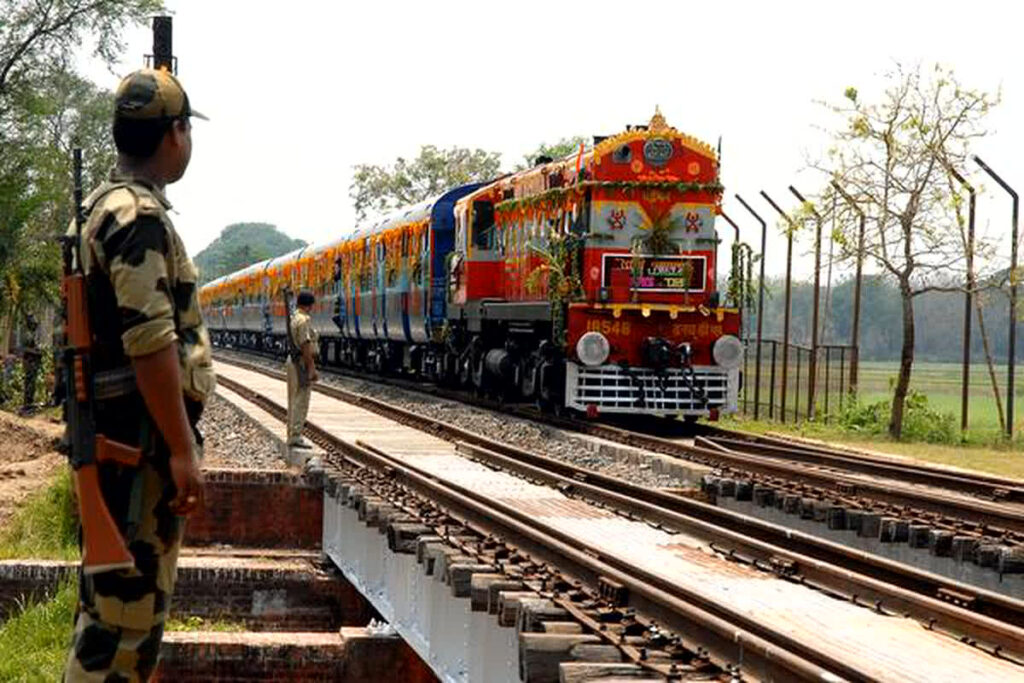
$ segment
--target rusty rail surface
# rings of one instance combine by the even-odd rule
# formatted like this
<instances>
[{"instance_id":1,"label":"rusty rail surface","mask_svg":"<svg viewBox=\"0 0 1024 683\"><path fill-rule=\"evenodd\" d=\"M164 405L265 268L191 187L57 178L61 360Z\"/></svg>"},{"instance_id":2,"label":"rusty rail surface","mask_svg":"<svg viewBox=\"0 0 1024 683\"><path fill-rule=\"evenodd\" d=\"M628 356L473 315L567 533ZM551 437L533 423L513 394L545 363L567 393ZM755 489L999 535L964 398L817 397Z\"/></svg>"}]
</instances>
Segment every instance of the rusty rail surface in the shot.
<instances>
[{"instance_id":1,"label":"rusty rail surface","mask_svg":"<svg viewBox=\"0 0 1024 683\"><path fill-rule=\"evenodd\" d=\"M559 488L562 492L622 510L665 528L682 530L707 540L724 557L776 573L782 579L798 582L885 613L913 615L931 628L975 643L982 649L1018 660L1024 655L1024 602L974 587L750 517L662 491L645 489L621 480L518 449L373 399L332 387L315 387L321 393L355 404L425 432L456 442L456 449L471 457ZM223 384L276 414L283 414L281 407L230 379ZM280 380L283 373L236 363ZM339 441L312 425L313 437Z\"/></svg>"}]
</instances>

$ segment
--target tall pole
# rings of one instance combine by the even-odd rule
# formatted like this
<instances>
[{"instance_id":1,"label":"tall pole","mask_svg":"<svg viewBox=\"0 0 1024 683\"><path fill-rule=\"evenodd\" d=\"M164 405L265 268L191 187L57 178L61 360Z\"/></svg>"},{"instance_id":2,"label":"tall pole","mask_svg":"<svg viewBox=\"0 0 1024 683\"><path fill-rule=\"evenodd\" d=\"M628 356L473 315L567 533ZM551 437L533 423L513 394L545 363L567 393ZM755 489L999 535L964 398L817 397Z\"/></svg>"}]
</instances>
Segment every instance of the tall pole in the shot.
<instances>
[{"instance_id":1,"label":"tall pole","mask_svg":"<svg viewBox=\"0 0 1024 683\"><path fill-rule=\"evenodd\" d=\"M816 412L815 400L816 396L817 368L819 337L820 285L822 217L810 202L808 202L791 184L788 189L803 205L809 208L816 220L815 242L814 283L812 311L811 348L808 375L808 419L814 420Z\"/></svg>"},{"instance_id":2,"label":"tall pole","mask_svg":"<svg viewBox=\"0 0 1024 683\"><path fill-rule=\"evenodd\" d=\"M1015 190L1009 185L975 154L972 159L1012 197L1011 247L1010 284L1008 361L1006 429L1008 438L1013 437L1014 411L1014 401L1016 326L1017 284L1018 242L1019 197Z\"/></svg>"},{"instance_id":3,"label":"tall pole","mask_svg":"<svg viewBox=\"0 0 1024 683\"><path fill-rule=\"evenodd\" d=\"M967 284L965 295L965 313L963 335L961 418L961 431L966 432L968 426L969 406L971 319L974 282L973 260L975 228L975 217L976 199L975 188L955 169L949 166L949 171L954 177L969 193L969 208L968 231L966 248Z\"/></svg>"},{"instance_id":4,"label":"tall pole","mask_svg":"<svg viewBox=\"0 0 1024 683\"><path fill-rule=\"evenodd\" d=\"M732 271L731 276L738 279L742 282L742 272L738 261L739 257L739 248L740 242L739 231L739 227L725 212L720 210L719 214L734 230L734 241L732 249L731 262ZM735 301L739 309L742 305L741 301Z\"/></svg>"},{"instance_id":5,"label":"tall pole","mask_svg":"<svg viewBox=\"0 0 1024 683\"><path fill-rule=\"evenodd\" d=\"M795 225L791 218L781 209L767 193L762 190L760 194L785 220L789 227L787 231L787 253L785 286L783 346L781 399L781 420L785 423L785 412L787 397L789 338L791 315L792 254L793 246L793 236ZM796 412L794 412L794 421L796 421Z\"/></svg>"},{"instance_id":6,"label":"tall pole","mask_svg":"<svg viewBox=\"0 0 1024 683\"><path fill-rule=\"evenodd\" d=\"M856 262L853 319L851 337L851 341L854 351L850 366L850 391L855 395L858 389L859 361L859 341L863 263L866 215L856 202L836 181L832 181L831 185L844 199L847 203L859 216L858 242Z\"/></svg>"},{"instance_id":7,"label":"tall pole","mask_svg":"<svg viewBox=\"0 0 1024 683\"><path fill-rule=\"evenodd\" d=\"M759 418L759 404L761 380L763 316L764 308L765 286L766 221L759 216L740 195L736 194L736 198L743 206L761 225L761 236L759 288L756 337L755 385L754 394L754 414L755 420Z\"/></svg>"}]
</instances>

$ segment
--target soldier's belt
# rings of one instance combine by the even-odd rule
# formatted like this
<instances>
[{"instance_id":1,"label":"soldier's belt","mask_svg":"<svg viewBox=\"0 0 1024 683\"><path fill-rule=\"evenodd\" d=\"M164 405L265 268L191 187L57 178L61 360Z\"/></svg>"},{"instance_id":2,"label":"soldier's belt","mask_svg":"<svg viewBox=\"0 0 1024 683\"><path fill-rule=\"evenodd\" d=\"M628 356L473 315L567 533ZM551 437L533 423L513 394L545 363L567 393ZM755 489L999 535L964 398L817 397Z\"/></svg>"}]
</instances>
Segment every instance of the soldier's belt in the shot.
<instances>
[{"instance_id":1,"label":"soldier's belt","mask_svg":"<svg viewBox=\"0 0 1024 683\"><path fill-rule=\"evenodd\" d=\"M112 370L97 372L93 376L94 395L97 400L107 400L129 395L138 392L133 368L129 365Z\"/></svg>"}]
</instances>

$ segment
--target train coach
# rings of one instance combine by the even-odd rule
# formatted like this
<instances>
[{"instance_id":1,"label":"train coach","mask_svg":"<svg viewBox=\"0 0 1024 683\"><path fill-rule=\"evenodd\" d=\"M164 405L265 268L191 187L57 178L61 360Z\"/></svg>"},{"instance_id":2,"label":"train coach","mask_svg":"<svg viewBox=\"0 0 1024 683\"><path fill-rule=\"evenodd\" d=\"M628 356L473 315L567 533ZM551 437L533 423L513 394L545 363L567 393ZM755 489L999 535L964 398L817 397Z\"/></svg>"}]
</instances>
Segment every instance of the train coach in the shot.
<instances>
[{"instance_id":1,"label":"train coach","mask_svg":"<svg viewBox=\"0 0 1024 683\"><path fill-rule=\"evenodd\" d=\"M740 312L735 302L725 302L716 287L718 237L714 225L722 194L717 156L712 147L670 127L658 112L647 126L635 126L616 136L595 139L593 148L488 182L456 187L436 198L399 211L371 227L255 264L204 285L200 299L215 345L277 351L284 349L285 292L309 287L317 296L312 318L321 336L321 362L419 376L439 383L463 385L510 400L533 401L551 410L564 408L594 416L615 413L715 417L736 410L743 350L739 337Z\"/></svg>"}]
</instances>

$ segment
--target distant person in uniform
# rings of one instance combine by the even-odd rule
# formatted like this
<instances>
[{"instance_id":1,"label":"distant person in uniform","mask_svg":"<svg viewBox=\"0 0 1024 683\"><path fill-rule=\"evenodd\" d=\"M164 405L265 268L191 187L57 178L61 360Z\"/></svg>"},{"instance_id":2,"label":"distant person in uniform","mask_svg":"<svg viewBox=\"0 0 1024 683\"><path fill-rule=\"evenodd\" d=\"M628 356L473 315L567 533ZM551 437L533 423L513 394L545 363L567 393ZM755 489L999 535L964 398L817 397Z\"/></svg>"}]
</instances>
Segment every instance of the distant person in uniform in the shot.
<instances>
[{"instance_id":1,"label":"distant person in uniform","mask_svg":"<svg viewBox=\"0 0 1024 683\"><path fill-rule=\"evenodd\" d=\"M42 358L42 354L36 338L38 326L36 319L32 314L27 314L26 319L27 336L22 350L23 372L23 402L21 413L27 415L34 411L37 380Z\"/></svg>"},{"instance_id":2,"label":"distant person in uniform","mask_svg":"<svg viewBox=\"0 0 1024 683\"><path fill-rule=\"evenodd\" d=\"M286 364L288 399L288 422L287 445L293 448L311 448L312 444L302 436L304 425L308 411L311 390L310 385L318 380L318 373L315 366L315 357L318 346L318 335L312 324L310 313L315 300L313 293L308 290L301 290L296 301L296 309L291 318L291 326L289 331L294 347L298 352L298 356L293 358L290 353Z\"/></svg>"},{"instance_id":3,"label":"distant person in uniform","mask_svg":"<svg viewBox=\"0 0 1024 683\"><path fill-rule=\"evenodd\" d=\"M135 560L135 567L79 574L79 604L74 634L65 669L65 681L146 681L154 674L176 577L176 566L186 516L202 505L202 480L199 467L202 439L196 427L204 405L215 389L210 340L196 299L198 273L169 217L171 207L163 187L182 178L191 158L191 118L198 117L179 81L166 70L143 69L126 76L116 91L112 133L118 153L117 168L85 200L80 252L89 294L89 320L94 336L92 359L94 376L106 378L105 397L95 403L96 432L113 440L141 448L143 458L136 469L108 462L98 466L102 495ZM68 236L76 235L73 221Z\"/></svg>"}]
</instances>

